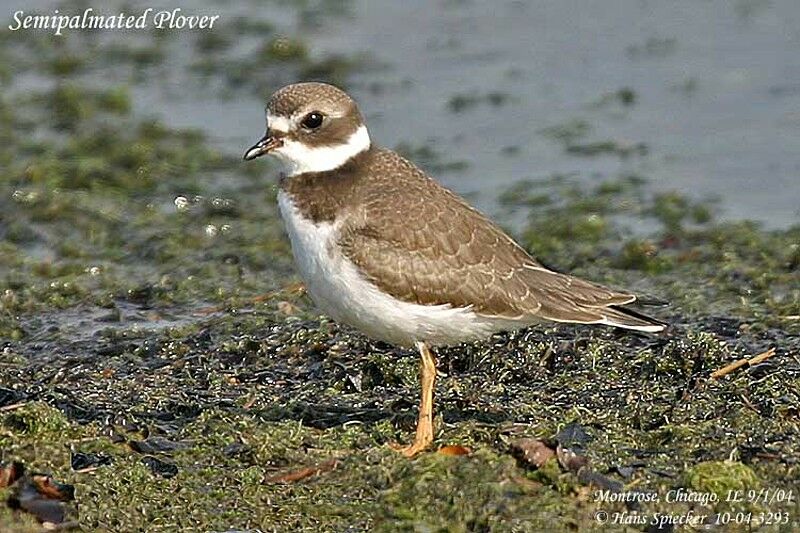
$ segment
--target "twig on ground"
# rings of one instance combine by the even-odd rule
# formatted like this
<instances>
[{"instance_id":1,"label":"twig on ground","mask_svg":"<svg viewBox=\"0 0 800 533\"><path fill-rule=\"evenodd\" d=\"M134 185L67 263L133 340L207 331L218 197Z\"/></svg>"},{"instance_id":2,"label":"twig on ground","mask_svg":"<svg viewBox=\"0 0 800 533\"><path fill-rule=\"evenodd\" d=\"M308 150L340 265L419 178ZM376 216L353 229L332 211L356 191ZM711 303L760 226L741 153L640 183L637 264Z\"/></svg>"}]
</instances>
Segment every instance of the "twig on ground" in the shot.
<instances>
[{"instance_id":1,"label":"twig on ground","mask_svg":"<svg viewBox=\"0 0 800 533\"><path fill-rule=\"evenodd\" d=\"M722 368L717 370L710 375L711 379L717 379L731 373L744 366L753 366L762 362L771 357L775 354L775 348L773 347L766 351L753 357L740 359Z\"/></svg>"},{"instance_id":2,"label":"twig on ground","mask_svg":"<svg viewBox=\"0 0 800 533\"><path fill-rule=\"evenodd\" d=\"M338 459L334 458L315 466L303 468L271 476L265 479L264 483L270 484L277 483L291 483L334 470L338 464Z\"/></svg>"}]
</instances>

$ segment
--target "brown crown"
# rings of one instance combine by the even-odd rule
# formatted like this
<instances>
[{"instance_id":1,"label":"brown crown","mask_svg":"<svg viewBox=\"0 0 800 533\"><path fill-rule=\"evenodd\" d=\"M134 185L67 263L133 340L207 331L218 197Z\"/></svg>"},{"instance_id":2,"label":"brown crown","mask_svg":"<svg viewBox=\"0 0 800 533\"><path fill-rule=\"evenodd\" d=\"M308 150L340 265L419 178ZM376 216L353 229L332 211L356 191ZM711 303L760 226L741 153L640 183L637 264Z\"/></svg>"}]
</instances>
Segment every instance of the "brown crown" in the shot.
<instances>
[{"instance_id":1,"label":"brown crown","mask_svg":"<svg viewBox=\"0 0 800 533\"><path fill-rule=\"evenodd\" d=\"M266 109L273 114L288 117L302 110L310 111L312 107L325 111L342 110L346 111L351 109L358 113L357 105L344 91L332 85L318 82L304 82L285 86L274 93L270 99Z\"/></svg>"}]
</instances>

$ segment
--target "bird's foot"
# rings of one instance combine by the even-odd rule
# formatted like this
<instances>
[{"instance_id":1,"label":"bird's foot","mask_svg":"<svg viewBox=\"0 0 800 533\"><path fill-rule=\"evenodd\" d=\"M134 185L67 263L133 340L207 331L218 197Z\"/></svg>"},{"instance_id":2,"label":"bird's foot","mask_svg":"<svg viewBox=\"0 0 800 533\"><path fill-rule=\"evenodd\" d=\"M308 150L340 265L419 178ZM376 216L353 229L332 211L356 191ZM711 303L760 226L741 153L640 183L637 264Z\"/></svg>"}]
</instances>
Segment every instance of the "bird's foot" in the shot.
<instances>
[{"instance_id":1,"label":"bird's foot","mask_svg":"<svg viewBox=\"0 0 800 533\"><path fill-rule=\"evenodd\" d=\"M412 458L427 448L432 443L432 437L429 439L415 439L414 442L408 445L404 445L397 443L390 443L389 446L395 451L408 458Z\"/></svg>"}]
</instances>

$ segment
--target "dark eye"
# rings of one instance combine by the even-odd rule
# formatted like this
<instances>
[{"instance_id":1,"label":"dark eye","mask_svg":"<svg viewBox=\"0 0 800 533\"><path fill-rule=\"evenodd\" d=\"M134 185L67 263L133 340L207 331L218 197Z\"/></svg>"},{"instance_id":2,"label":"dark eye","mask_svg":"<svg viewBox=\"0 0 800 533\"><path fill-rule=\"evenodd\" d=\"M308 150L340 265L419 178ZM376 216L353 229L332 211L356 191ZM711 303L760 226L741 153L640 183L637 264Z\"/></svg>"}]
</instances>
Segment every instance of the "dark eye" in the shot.
<instances>
[{"instance_id":1,"label":"dark eye","mask_svg":"<svg viewBox=\"0 0 800 533\"><path fill-rule=\"evenodd\" d=\"M323 120L323 115L319 112L311 112L304 117L301 122L302 127L309 129L316 129L322 124Z\"/></svg>"}]
</instances>

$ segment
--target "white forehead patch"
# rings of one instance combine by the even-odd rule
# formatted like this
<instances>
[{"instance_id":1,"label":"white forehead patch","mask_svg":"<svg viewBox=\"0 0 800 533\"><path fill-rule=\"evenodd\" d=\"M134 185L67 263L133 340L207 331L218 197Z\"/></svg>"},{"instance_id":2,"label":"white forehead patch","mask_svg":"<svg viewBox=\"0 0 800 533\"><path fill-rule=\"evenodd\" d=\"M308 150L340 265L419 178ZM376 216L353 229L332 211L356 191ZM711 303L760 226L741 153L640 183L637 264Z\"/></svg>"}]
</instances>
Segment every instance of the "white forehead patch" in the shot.
<instances>
[{"instance_id":1,"label":"white forehead patch","mask_svg":"<svg viewBox=\"0 0 800 533\"><path fill-rule=\"evenodd\" d=\"M366 126L362 125L343 143L331 146L310 147L297 141L285 140L283 146L277 148L270 152L282 160L287 166L287 174L291 176L308 172L324 172L338 168L344 164L353 157L369 149L371 142Z\"/></svg>"},{"instance_id":2,"label":"white forehead patch","mask_svg":"<svg viewBox=\"0 0 800 533\"><path fill-rule=\"evenodd\" d=\"M282 116L274 115L268 112L267 115L267 125L268 129L285 133L289 132L291 128L291 120L288 118Z\"/></svg>"}]
</instances>

